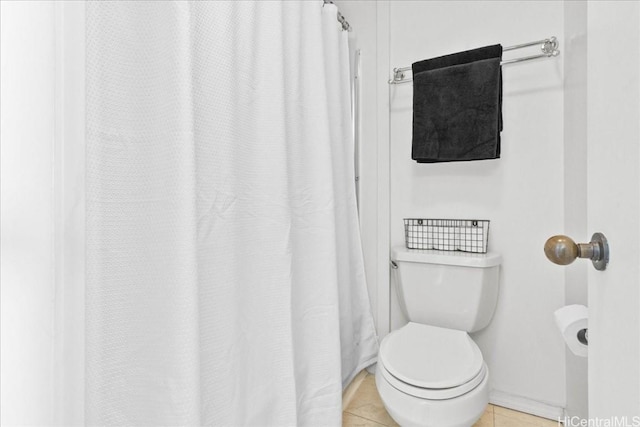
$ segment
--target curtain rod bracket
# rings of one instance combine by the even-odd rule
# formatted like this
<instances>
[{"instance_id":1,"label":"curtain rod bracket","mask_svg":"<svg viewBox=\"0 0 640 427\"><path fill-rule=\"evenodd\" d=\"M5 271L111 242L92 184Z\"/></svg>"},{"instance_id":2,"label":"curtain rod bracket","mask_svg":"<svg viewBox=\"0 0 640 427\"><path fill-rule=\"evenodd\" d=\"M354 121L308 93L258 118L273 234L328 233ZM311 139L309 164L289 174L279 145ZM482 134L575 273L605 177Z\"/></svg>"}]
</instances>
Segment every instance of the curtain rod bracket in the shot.
<instances>
[{"instance_id":1,"label":"curtain rod bracket","mask_svg":"<svg viewBox=\"0 0 640 427\"><path fill-rule=\"evenodd\" d=\"M337 19L338 21L341 25L343 30L348 32L352 30L352 29L349 23L343 15L338 11L337 14ZM335 5L333 1L331 0L324 0L323 5L330 4Z\"/></svg>"}]
</instances>

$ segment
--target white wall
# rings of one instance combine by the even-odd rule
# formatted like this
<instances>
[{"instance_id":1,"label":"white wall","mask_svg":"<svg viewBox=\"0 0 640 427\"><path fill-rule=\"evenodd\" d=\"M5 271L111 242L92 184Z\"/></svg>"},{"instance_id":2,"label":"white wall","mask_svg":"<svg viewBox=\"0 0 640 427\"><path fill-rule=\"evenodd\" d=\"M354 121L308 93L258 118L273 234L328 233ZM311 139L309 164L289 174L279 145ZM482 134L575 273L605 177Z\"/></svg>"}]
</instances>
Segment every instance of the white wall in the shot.
<instances>
[{"instance_id":1,"label":"white wall","mask_svg":"<svg viewBox=\"0 0 640 427\"><path fill-rule=\"evenodd\" d=\"M1 342L0 369L1 425L50 425L53 419L54 389L53 354L55 285L54 280L54 216L53 179L55 102L54 7L53 2L1 2L1 126L1 262Z\"/></svg>"},{"instance_id":2,"label":"white wall","mask_svg":"<svg viewBox=\"0 0 640 427\"><path fill-rule=\"evenodd\" d=\"M389 99L390 129L386 136L381 113L364 118L363 129L377 130L378 173L384 170L384 143L388 143L390 186L391 244L403 244L404 236L402 218L409 217L487 218L491 220L490 249L503 254L500 296L494 320L488 328L474 335L491 370L492 401L549 417L559 416L565 404L565 346L553 323L553 311L565 304L565 270L545 260L542 248L548 236L565 232L564 180L563 57L504 67L504 130L502 134L502 159L491 161L419 165L411 160L412 88L410 84L388 86L380 79L389 77L392 68L407 66L418 60L499 42L506 46L537 40L554 35L559 37L563 51L564 7L562 2L502 2L403 1L377 2L377 19L359 20L360 13L373 2L338 1L339 8L354 26L356 32L369 34L371 25L377 25L376 41L366 40L366 45L377 44L378 80L363 87L363 104L377 103L384 108ZM404 321L395 300L391 303L391 329L401 326ZM380 335L384 335L384 310L378 297L378 324ZM379 221L376 230L372 224L364 224L363 234L377 234L382 239ZM378 274L377 294L385 296L384 277ZM523 55L523 51L507 52L505 58ZM378 176L377 187L385 186ZM378 264L385 260L379 255Z\"/></svg>"},{"instance_id":3,"label":"white wall","mask_svg":"<svg viewBox=\"0 0 640 427\"><path fill-rule=\"evenodd\" d=\"M371 230L377 230L378 221L377 166L378 162L377 143L377 130L375 126L365 125L377 122L377 92L370 89L376 85L377 76L376 71L377 50L376 37L376 2L336 1L340 11L347 19L351 26L355 29L350 36L360 53L359 154L359 214L362 233L362 241L368 290L373 313L377 312L378 307L377 288L378 283L377 270L377 233Z\"/></svg>"},{"instance_id":4,"label":"white wall","mask_svg":"<svg viewBox=\"0 0 640 427\"><path fill-rule=\"evenodd\" d=\"M482 351L491 373L492 401L513 405L521 402L519 397L561 408L565 406L565 348L553 322L553 311L564 304L564 270L545 260L542 248L547 237L564 231L563 102L563 64L561 60L543 60L503 67L503 109L504 125L501 160L434 164L418 164L411 160L412 85L399 85L391 87L391 240L394 245L404 243L403 217L490 219L490 250L503 254L499 301L493 321L489 327L473 336ZM561 37L564 31L563 6L561 2L448 2L399 2L391 2L391 65L406 66L417 60L496 43L508 46L540 39L554 35ZM504 53L505 59L523 55L522 51Z\"/></svg>"},{"instance_id":5,"label":"white wall","mask_svg":"<svg viewBox=\"0 0 640 427\"><path fill-rule=\"evenodd\" d=\"M85 169L85 1L56 1L56 115L55 170L54 182L55 192L56 314L55 371L56 375L54 421L57 426L84 425L84 288L85 280L84 269L85 187L84 183Z\"/></svg>"},{"instance_id":6,"label":"white wall","mask_svg":"<svg viewBox=\"0 0 640 427\"><path fill-rule=\"evenodd\" d=\"M562 59L565 65L564 104L564 189L565 225L563 233L581 242L588 242L591 235L587 227L587 6L586 1L565 1L564 6L564 30ZM584 419L588 418L588 391L587 358L576 357L571 351L566 351L566 381L567 393L566 411L568 416L577 416ZM592 267L589 262L576 262L565 268L565 304L578 304L587 305L587 269Z\"/></svg>"}]
</instances>

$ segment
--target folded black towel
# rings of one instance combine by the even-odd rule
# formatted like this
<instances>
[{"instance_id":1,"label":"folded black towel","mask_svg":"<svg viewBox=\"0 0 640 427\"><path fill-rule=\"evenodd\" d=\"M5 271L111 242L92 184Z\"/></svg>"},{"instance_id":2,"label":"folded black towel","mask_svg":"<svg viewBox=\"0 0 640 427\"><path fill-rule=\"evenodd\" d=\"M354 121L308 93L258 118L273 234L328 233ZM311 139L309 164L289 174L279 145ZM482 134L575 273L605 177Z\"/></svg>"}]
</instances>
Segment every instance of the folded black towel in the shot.
<instances>
[{"instance_id":1,"label":"folded black towel","mask_svg":"<svg viewBox=\"0 0 640 427\"><path fill-rule=\"evenodd\" d=\"M476 61L497 58L501 58L503 51L502 45L498 44L442 56L421 61L412 64L412 75L414 76L418 73L431 70L470 63ZM502 70L500 69L499 93L500 111L500 132L503 128L502 121Z\"/></svg>"},{"instance_id":2,"label":"folded black towel","mask_svg":"<svg viewBox=\"0 0 640 427\"><path fill-rule=\"evenodd\" d=\"M501 110L501 70L500 66L502 50L501 45L496 45L413 63L414 115L412 158L421 163L491 159L500 158L500 133L502 129Z\"/></svg>"},{"instance_id":3,"label":"folded black towel","mask_svg":"<svg viewBox=\"0 0 640 427\"><path fill-rule=\"evenodd\" d=\"M427 71L456 65L466 64L472 62L486 59L501 58L502 54L502 46L499 44L493 45L438 57L416 62L412 64L412 73L414 75L423 71Z\"/></svg>"}]
</instances>

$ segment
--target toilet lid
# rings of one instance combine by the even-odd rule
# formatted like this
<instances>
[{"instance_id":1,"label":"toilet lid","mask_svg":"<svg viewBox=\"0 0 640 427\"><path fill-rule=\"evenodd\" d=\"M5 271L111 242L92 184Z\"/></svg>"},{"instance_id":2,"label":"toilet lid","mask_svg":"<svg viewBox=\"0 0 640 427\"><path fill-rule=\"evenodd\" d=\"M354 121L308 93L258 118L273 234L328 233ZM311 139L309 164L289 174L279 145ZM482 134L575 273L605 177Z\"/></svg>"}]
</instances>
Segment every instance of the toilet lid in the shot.
<instances>
[{"instance_id":1,"label":"toilet lid","mask_svg":"<svg viewBox=\"0 0 640 427\"><path fill-rule=\"evenodd\" d=\"M441 389L434 389L417 387L401 381L388 372L384 365L382 359L379 359L377 368L386 382L387 382L393 387L402 392L419 398L431 400L445 400L452 399L470 392L478 387L482 383L487 380L488 370L484 362L480 371L476 377L470 381L462 385L456 387Z\"/></svg>"},{"instance_id":2,"label":"toilet lid","mask_svg":"<svg viewBox=\"0 0 640 427\"><path fill-rule=\"evenodd\" d=\"M387 371L395 377L406 383L417 387L433 389L441 389L457 387L468 382L477 377L483 366L483 358L479 349L466 332L420 324L411 322L402 328L390 334L383 340L380 350L380 356Z\"/></svg>"}]
</instances>

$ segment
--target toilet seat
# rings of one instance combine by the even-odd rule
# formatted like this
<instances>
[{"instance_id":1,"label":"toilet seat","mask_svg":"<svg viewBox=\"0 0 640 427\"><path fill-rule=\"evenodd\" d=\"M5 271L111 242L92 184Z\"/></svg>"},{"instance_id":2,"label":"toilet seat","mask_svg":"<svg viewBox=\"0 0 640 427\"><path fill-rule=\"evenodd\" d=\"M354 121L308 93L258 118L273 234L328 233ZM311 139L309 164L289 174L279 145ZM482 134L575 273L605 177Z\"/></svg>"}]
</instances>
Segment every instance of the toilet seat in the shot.
<instances>
[{"instance_id":1,"label":"toilet seat","mask_svg":"<svg viewBox=\"0 0 640 427\"><path fill-rule=\"evenodd\" d=\"M383 377L395 388L407 394L424 399L438 400L449 399L460 396L472 390L485 379L487 369L480 350L466 332L410 322L402 328L389 334L382 342L379 355L379 363Z\"/></svg>"},{"instance_id":2,"label":"toilet seat","mask_svg":"<svg viewBox=\"0 0 640 427\"><path fill-rule=\"evenodd\" d=\"M384 379L393 387L406 394L423 399L434 400L441 400L452 399L463 395L475 389L485 378L488 370L485 363L477 376L472 380L460 386L446 389L430 389L417 387L399 380L389 373L381 360L378 360L378 366Z\"/></svg>"}]
</instances>

